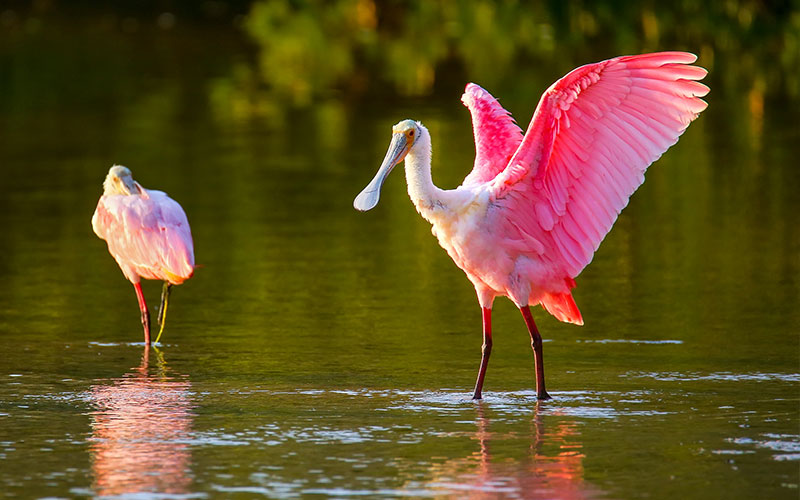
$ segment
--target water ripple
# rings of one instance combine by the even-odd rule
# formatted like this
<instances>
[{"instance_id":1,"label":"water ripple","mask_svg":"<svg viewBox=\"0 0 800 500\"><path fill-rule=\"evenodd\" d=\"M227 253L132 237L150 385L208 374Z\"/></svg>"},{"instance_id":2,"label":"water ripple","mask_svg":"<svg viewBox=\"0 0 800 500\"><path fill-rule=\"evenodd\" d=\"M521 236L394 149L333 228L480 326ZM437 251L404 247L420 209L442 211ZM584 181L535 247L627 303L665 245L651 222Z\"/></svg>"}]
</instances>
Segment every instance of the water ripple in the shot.
<instances>
[{"instance_id":1,"label":"water ripple","mask_svg":"<svg viewBox=\"0 0 800 500\"><path fill-rule=\"evenodd\" d=\"M650 378L661 381L767 381L796 382L800 381L800 373L768 373L754 372L748 373L716 372L707 374L703 374L698 372L630 372L621 376L629 378Z\"/></svg>"},{"instance_id":2,"label":"water ripple","mask_svg":"<svg viewBox=\"0 0 800 500\"><path fill-rule=\"evenodd\" d=\"M583 339L585 340L578 339L575 343L597 343L602 344L617 343L640 344L665 345L674 344L683 344L683 340L647 340L625 339L600 339L596 340L592 339Z\"/></svg>"},{"instance_id":3,"label":"water ripple","mask_svg":"<svg viewBox=\"0 0 800 500\"><path fill-rule=\"evenodd\" d=\"M790 434L763 433L757 438L744 437L730 438L726 439L728 442L745 447L765 449L775 452L772 456L774 460L782 461L789 460L796 461L800 460L800 435ZM754 452L753 450L741 450L741 453Z\"/></svg>"}]
</instances>

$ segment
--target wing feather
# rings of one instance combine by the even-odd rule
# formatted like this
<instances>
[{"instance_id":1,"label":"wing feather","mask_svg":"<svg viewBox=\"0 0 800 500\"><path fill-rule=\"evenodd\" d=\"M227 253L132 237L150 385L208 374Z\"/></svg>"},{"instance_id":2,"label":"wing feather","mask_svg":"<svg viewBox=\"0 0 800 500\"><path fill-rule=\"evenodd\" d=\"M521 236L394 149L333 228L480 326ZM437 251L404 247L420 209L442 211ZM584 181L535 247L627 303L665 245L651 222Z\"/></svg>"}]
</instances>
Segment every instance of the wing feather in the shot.
<instances>
[{"instance_id":1,"label":"wing feather","mask_svg":"<svg viewBox=\"0 0 800 500\"><path fill-rule=\"evenodd\" d=\"M624 56L577 68L551 86L542 97L525 135L508 164L491 183L493 201L501 207L512 197L515 203L530 206L536 218L521 217L521 229L544 244L552 262L548 272L566 279L575 277L591 260L594 253L633 193L643 181L646 168L675 143L686 128L708 105L700 98L708 93L708 87L696 81L706 76L706 69L691 65L697 56L682 52L664 52L634 56ZM508 217L516 217L513 211L507 210Z\"/></svg>"},{"instance_id":2,"label":"wing feather","mask_svg":"<svg viewBox=\"0 0 800 500\"><path fill-rule=\"evenodd\" d=\"M479 86L469 82L462 97L462 101L471 113L476 150L476 155L473 169L461 185L477 185L493 180L506 166L522 140L522 131L511 116L492 95Z\"/></svg>"},{"instance_id":3,"label":"wing feather","mask_svg":"<svg viewBox=\"0 0 800 500\"><path fill-rule=\"evenodd\" d=\"M101 197L92 220L95 233L107 242L109 251L118 263L126 277L133 282L137 282L139 278L156 279L178 284L191 277L194 269L194 254L190 227L184 211L179 204L162 192L147 190L146 196L106 195Z\"/></svg>"}]
</instances>

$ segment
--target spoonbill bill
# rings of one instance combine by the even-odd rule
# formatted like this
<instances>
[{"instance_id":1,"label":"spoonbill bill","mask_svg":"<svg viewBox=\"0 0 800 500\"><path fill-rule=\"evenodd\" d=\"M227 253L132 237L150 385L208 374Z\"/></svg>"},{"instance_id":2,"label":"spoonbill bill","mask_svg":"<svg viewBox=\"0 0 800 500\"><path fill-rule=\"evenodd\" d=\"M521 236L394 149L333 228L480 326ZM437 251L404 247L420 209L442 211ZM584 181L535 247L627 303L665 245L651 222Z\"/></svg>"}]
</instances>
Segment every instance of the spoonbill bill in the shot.
<instances>
[{"instance_id":1,"label":"spoonbill bill","mask_svg":"<svg viewBox=\"0 0 800 500\"><path fill-rule=\"evenodd\" d=\"M492 346L491 309L495 296L507 296L520 310L530 334L536 373L537 399L549 399L544 376L542 341L529 307L538 304L560 321L582 325L584 321L571 294L575 278L585 267L635 190L644 182L645 169L675 143L688 126L708 105L701 99L710 89L698 82L708 71L692 64L698 58L686 52L662 52L614 58L574 69L544 92L524 136L509 113L486 90L470 82L461 99L471 113L476 150L475 165L459 187L444 191L433 184L431 176L431 136L420 121L404 120L393 126L391 144L374 178L354 200L355 209L367 212L378 204L381 187L394 166L404 160L409 195L420 215L431 223L433 235L474 285L482 311L483 331L482 357L472 399L480 399Z\"/></svg>"},{"instance_id":2,"label":"spoonbill bill","mask_svg":"<svg viewBox=\"0 0 800 500\"><path fill-rule=\"evenodd\" d=\"M171 287L182 283L192 277L195 268L193 244L189 223L181 206L164 192L146 189L133 179L130 169L115 164L110 169L103 183L104 190L92 218L92 226L95 233L108 244L108 250L117 262L126 278L134 285L141 313L145 344L150 345L150 316L140 283L141 278L164 281L157 320L160 328L156 343L163 332Z\"/></svg>"}]
</instances>

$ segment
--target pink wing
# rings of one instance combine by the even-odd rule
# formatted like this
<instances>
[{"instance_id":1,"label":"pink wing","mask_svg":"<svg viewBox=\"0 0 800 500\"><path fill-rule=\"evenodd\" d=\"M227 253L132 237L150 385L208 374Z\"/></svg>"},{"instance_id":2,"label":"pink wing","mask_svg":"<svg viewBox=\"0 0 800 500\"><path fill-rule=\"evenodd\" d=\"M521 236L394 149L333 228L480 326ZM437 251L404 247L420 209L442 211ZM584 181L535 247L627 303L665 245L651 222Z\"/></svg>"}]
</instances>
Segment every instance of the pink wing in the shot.
<instances>
[{"instance_id":1,"label":"pink wing","mask_svg":"<svg viewBox=\"0 0 800 500\"><path fill-rule=\"evenodd\" d=\"M179 284L192 276L194 268L193 242L187 218L179 204L160 191L146 190L146 196L134 196L114 195L101 197L92 220L95 233L107 242L109 250L128 279L134 283L139 281L139 277L168 281L173 284Z\"/></svg>"},{"instance_id":2,"label":"pink wing","mask_svg":"<svg viewBox=\"0 0 800 500\"><path fill-rule=\"evenodd\" d=\"M461 185L475 185L491 181L504 169L522 141L522 131L510 115L491 94L479 86L469 82L462 97L462 101L471 113L476 150L476 157L473 169Z\"/></svg>"},{"instance_id":3,"label":"pink wing","mask_svg":"<svg viewBox=\"0 0 800 500\"><path fill-rule=\"evenodd\" d=\"M696 81L708 74L704 68L687 65L697 60L695 55L682 52L663 52L633 56L624 56L577 68L551 86L542 97L521 145L505 170L496 178L491 187L497 204L505 207L513 225L540 240L547 248L543 256L554 276L562 276L569 284L591 260L594 253L635 190L643 183L645 169L669 148L707 105L700 97L708 94L709 88Z\"/></svg>"}]
</instances>

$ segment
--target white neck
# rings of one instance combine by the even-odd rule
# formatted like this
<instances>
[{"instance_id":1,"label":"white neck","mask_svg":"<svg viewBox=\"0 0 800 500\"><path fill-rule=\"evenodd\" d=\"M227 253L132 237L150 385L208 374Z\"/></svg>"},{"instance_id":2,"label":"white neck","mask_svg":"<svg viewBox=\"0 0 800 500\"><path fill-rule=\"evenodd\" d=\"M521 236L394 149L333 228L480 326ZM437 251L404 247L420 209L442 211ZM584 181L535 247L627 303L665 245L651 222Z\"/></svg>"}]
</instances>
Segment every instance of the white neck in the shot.
<instances>
[{"instance_id":1,"label":"white neck","mask_svg":"<svg viewBox=\"0 0 800 500\"><path fill-rule=\"evenodd\" d=\"M442 207L444 191L434 185L431 176L431 140L427 129L419 124L420 133L414 144L405 158L405 171L409 196L420 214L427 218L426 214L438 207Z\"/></svg>"}]
</instances>

